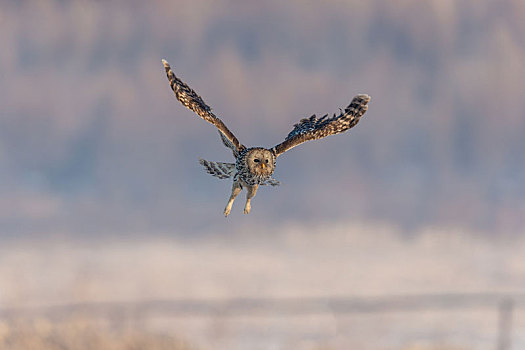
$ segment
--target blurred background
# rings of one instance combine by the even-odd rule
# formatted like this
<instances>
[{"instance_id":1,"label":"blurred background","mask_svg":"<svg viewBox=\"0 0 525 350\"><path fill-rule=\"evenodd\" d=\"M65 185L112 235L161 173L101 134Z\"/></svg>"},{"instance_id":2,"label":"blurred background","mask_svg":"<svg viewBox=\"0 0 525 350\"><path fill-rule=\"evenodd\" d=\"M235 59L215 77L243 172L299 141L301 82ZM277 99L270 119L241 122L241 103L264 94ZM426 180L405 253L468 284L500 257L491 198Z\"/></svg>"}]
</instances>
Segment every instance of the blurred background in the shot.
<instances>
[{"instance_id":1,"label":"blurred background","mask_svg":"<svg viewBox=\"0 0 525 350\"><path fill-rule=\"evenodd\" d=\"M309 349L516 349L525 347L525 312L521 309L525 285L525 161L525 2L518 0L276 1L124 1L2 0L0 4L0 342L4 348L86 348ZM179 104L170 89L160 59L169 61L177 75L198 92L245 145L271 147L282 141L297 120L312 115L339 112L358 92L372 95L369 110L356 128L344 134L304 144L279 158L275 178L283 182L279 188L262 188L252 203L251 215L242 215L243 194L226 220L222 214L232 183L210 177L198 163L198 158L231 162L231 152L223 147L215 129Z\"/></svg>"}]
</instances>

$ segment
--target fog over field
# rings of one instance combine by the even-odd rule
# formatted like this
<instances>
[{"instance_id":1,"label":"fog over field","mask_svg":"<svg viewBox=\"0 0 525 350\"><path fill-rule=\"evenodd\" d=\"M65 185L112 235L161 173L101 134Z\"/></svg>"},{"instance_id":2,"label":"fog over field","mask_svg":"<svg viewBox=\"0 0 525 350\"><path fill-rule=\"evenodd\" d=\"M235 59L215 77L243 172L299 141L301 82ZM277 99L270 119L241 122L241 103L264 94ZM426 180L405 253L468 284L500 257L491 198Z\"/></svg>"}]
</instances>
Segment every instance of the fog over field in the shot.
<instances>
[{"instance_id":1,"label":"fog over field","mask_svg":"<svg viewBox=\"0 0 525 350\"><path fill-rule=\"evenodd\" d=\"M105 240L100 243L70 240L49 243L41 240L2 245L0 279L4 304L11 306L53 304L96 301L130 301L148 299L263 297L370 296L414 294L445 292L490 292L515 293L525 290L525 261L522 257L525 241L521 238L517 241L500 241L496 244L490 239L459 231L428 229L411 238L404 238L401 231L387 227L350 224L309 227L289 226L271 235L223 235L199 239L181 240L166 238Z\"/></svg>"},{"instance_id":2,"label":"fog over field","mask_svg":"<svg viewBox=\"0 0 525 350\"><path fill-rule=\"evenodd\" d=\"M492 239L459 231L427 229L408 239L401 231L386 227L347 223L343 225L319 225L306 231L304 227L288 226L273 234L219 235L200 239L182 240L167 238L112 240L101 243L72 240L52 243L37 241L5 245L0 250L0 272L1 308L17 311L26 316L47 306L71 305L72 309L52 309L48 317L77 321L81 317L110 314L109 320L121 320L117 324L125 330L168 334L205 349L281 348L314 349L321 347L343 349L353 346L368 349L493 349L498 336L498 303L477 305L475 301L477 293L520 295L525 289L524 239L494 243ZM310 298L347 299L364 300L379 309L375 312L341 312L328 306L312 308ZM521 298L513 313L512 342L517 350L525 344L525 314ZM420 295L440 295L467 294L466 303L456 305L445 298L434 297L439 303L421 302L422 309L403 306ZM173 313L168 306L158 309L132 304L154 301L188 301L193 307L182 313ZM287 300L305 311L295 312L283 306L262 311L253 305L254 300ZM400 306L382 311L381 300L402 297ZM224 303L224 308L204 312L200 303ZM131 311L119 312L115 307L127 302ZM89 307L74 311L78 303L96 303ZM234 300L246 300L237 307Z\"/></svg>"}]
</instances>

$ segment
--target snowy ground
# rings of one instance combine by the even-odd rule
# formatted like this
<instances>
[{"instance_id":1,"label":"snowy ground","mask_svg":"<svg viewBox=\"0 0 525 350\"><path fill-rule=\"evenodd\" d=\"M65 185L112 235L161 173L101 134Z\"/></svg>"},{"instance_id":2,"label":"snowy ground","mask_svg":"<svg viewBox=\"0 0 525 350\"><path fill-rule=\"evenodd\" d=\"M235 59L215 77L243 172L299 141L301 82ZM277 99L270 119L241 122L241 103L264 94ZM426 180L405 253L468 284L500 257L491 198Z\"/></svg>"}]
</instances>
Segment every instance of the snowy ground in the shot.
<instances>
[{"instance_id":1,"label":"snowy ground","mask_svg":"<svg viewBox=\"0 0 525 350\"><path fill-rule=\"evenodd\" d=\"M350 224L339 224L305 228L294 226L284 227L281 232L220 236L211 233L196 239L174 239L165 234L149 239L116 239L81 241L52 239L18 240L0 246L0 306L5 310L30 310L51 305L102 302L137 302L151 300L229 300L237 298L315 298L319 297L352 298L380 298L389 296L450 293L488 293L519 294L525 292L525 239L517 237L490 238L484 235L458 230L429 229L407 237L393 227ZM265 313L207 313L177 315L155 312L139 318L135 315L121 315L123 326L182 337L199 348L230 349L346 349L350 346L366 349L493 349L497 341L498 327L498 304L463 308L432 308L417 310L341 314L333 310L301 314ZM525 348L525 309L519 302L514 309L511 332L514 348Z\"/></svg>"}]
</instances>

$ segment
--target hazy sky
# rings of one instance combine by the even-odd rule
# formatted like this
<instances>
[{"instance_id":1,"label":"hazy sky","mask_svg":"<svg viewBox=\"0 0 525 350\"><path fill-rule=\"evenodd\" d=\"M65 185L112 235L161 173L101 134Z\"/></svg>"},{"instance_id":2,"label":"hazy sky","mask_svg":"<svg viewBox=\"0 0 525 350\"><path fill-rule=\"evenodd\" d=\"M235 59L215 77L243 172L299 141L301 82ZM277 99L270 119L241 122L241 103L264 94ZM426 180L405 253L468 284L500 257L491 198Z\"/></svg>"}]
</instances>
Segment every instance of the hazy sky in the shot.
<instances>
[{"instance_id":1,"label":"hazy sky","mask_svg":"<svg viewBox=\"0 0 525 350\"><path fill-rule=\"evenodd\" d=\"M98 234L114 232L164 232L179 234L213 230L267 230L279 224L339 221L382 222L408 229L424 226L456 226L498 233L519 233L525 226L525 98L525 3L519 0L345 1L252 1L182 1L123 1L1 1L0 7L0 231L4 235L56 232L71 234ZM197 161L199 157L219 161L232 161L231 152L222 146L215 129L181 106L170 91L160 60L167 58L178 76L193 87L246 145L270 147L280 142L299 119L314 114L333 113L346 106L357 92L372 95L369 111L357 127L347 133L302 145L279 158L275 177L284 184L278 188L262 188L253 202L251 215L242 215L243 193L226 221L221 215L232 184L207 175Z\"/></svg>"}]
</instances>

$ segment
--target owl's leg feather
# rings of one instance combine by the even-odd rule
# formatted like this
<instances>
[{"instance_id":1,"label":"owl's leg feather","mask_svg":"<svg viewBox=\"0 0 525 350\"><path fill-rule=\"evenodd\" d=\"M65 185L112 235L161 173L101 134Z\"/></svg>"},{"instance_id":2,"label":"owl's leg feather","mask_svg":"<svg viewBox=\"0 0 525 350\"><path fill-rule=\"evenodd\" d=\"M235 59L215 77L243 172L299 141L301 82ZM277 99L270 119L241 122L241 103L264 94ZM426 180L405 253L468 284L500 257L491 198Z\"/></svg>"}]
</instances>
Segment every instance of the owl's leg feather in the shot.
<instances>
[{"instance_id":1,"label":"owl's leg feather","mask_svg":"<svg viewBox=\"0 0 525 350\"><path fill-rule=\"evenodd\" d=\"M232 192L228 202L225 208L224 213L224 214L226 218L229 214L231 210L233 203L235 199L242 189L241 185L240 184L237 180L233 182L232 188Z\"/></svg>"},{"instance_id":2,"label":"owl's leg feather","mask_svg":"<svg viewBox=\"0 0 525 350\"><path fill-rule=\"evenodd\" d=\"M260 184L262 185L279 186L281 184L280 181L277 180L271 177L269 179L262 183Z\"/></svg>"},{"instance_id":3,"label":"owl's leg feather","mask_svg":"<svg viewBox=\"0 0 525 350\"><path fill-rule=\"evenodd\" d=\"M247 188L246 203L244 209L244 214L249 214L249 213L251 209L251 203L250 205L251 198L253 198L255 196L259 185L255 184L257 185L249 186Z\"/></svg>"}]
</instances>

